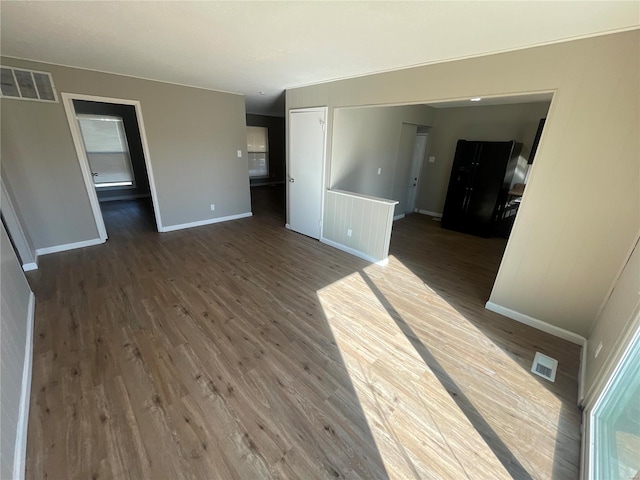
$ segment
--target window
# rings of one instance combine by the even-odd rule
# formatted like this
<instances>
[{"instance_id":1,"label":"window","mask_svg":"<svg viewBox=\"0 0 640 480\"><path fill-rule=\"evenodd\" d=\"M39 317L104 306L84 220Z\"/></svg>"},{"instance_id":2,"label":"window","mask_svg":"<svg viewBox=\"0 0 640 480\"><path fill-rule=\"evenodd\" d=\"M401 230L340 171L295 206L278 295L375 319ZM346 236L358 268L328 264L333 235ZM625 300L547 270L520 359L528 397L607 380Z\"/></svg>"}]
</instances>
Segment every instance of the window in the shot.
<instances>
[{"instance_id":1,"label":"window","mask_svg":"<svg viewBox=\"0 0 640 480\"><path fill-rule=\"evenodd\" d=\"M264 127L257 127L247 126L247 146L249 166L249 176L252 178L259 178L268 177L269 173L268 137L268 129Z\"/></svg>"},{"instance_id":2,"label":"window","mask_svg":"<svg viewBox=\"0 0 640 480\"><path fill-rule=\"evenodd\" d=\"M590 450L591 465L589 478L605 479L626 479L637 478L640 471L640 415L640 330L628 350L612 380L599 399L591 414L592 434L592 444Z\"/></svg>"},{"instance_id":3,"label":"window","mask_svg":"<svg viewBox=\"0 0 640 480\"><path fill-rule=\"evenodd\" d=\"M134 186L134 176L122 117L95 115L77 115L77 116L93 178L95 187L100 188L122 186Z\"/></svg>"}]
</instances>

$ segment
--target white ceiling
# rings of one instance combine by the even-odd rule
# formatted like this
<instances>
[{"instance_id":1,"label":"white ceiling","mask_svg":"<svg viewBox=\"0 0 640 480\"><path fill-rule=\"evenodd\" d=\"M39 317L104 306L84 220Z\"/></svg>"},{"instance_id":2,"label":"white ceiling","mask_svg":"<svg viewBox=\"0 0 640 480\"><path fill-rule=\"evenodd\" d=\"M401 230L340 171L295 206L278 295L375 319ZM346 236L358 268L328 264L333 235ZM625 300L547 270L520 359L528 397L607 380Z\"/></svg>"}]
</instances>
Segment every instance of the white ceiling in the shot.
<instances>
[{"instance_id":1,"label":"white ceiling","mask_svg":"<svg viewBox=\"0 0 640 480\"><path fill-rule=\"evenodd\" d=\"M0 4L1 32L0 54L4 55L244 94L248 112L282 116L284 111L283 92L286 88L405 67L520 48L600 33L637 27L640 23L640 1L570 1L484 2L478 1L364 2L16 2L3 0Z\"/></svg>"}]
</instances>

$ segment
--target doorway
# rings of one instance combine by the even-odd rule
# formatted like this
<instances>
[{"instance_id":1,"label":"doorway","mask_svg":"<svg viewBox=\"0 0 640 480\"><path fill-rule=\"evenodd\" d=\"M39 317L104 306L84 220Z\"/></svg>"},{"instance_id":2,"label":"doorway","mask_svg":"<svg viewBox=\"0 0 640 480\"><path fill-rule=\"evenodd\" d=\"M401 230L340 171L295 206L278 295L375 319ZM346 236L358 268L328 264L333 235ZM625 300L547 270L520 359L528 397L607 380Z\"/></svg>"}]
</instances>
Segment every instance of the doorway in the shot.
<instances>
[{"instance_id":1,"label":"doorway","mask_svg":"<svg viewBox=\"0 0 640 480\"><path fill-rule=\"evenodd\" d=\"M123 212L136 209L139 215L147 213L153 229L162 232L162 226L153 174L149 157L140 104L136 101L62 93L63 102L98 231L101 239L105 241L108 237L104 219L104 212L113 212L119 204L112 203L120 200Z\"/></svg>"},{"instance_id":2,"label":"doorway","mask_svg":"<svg viewBox=\"0 0 640 480\"><path fill-rule=\"evenodd\" d=\"M287 176L288 182L288 227L292 230L315 239L320 239L322 232L323 191L325 167L326 125L327 107L289 111L289 159Z\"/></svg>"},{"instance_id":3,"label":"doorway","mask_svg":"<svg viewBox=\"0 0 640 480\"><path fill-rule=\"evenodd\" d=\"M405 213L413 213L417 211L416 204L417 193L419 189L420 178L428 140L428 134L426 131L426 127L418 127L415 137L412 158L410 175L409 178L407 202Z\"/></svg>"}]
</instances>

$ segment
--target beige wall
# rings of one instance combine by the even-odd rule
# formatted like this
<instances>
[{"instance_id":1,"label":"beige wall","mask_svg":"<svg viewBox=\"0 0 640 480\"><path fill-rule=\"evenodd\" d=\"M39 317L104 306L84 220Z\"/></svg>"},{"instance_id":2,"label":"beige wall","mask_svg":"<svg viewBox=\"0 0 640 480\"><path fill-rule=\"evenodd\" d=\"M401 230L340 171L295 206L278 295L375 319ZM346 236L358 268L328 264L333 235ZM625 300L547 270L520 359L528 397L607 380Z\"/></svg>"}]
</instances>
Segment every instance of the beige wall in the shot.
<instances>
[{"instance_id":1,"label":"beige wall","mask_svg":"<svg viewBox=\"0 0 640 480\"><path fill-rule=\"evenodd\" d=\"M250 199L247 158L244 97L230 94L52 65L2 58L2 64L51 72L57 91L140 101L141 105L162 220L163 227L250 212ZM95 239L98 235L62 103L43 103L2 98L1 149L5 182L9 183L36 249ZM243 151L243 158L237 158L236 150ZM210 203L216 203L216 211L210 211Z\"/></svg>"},{"instance_id":2,"label":"beige wall","mask_svg":"<svg viewBox=\"0 0 640 480\"><path fill-rule=\"evenodd\" d=\"M371 108L339 109L335 111L334 116L330 187L332 188L400 201L395 214L403 213L406 200L413 141L415 139L416 125L427 126L432 123L434 109L421 105ZM411 151L408 158L406 154L407 129L412 129ZM381 174L376 173L381 169Z\"/></svg>"},{"instance_id":3,"label":"beige wall","mask_svg":"<svg viewBox=\"0 0 640 480\"><path fill-rule=\"evenodd\" d=\"M586 372L584 390L587 401L591 401L599 380L603 378L607 378L618 359L619 349L625 346L624 342L639 326L637 316L640 310L640 245L636 245L612 292L595 322L588 340L588 345L586 361ZM600 343L602 346L596 358L595 354Z\"/></svg>"},{"instance_id":4,"label":"beige wall","mask_svg":"<svg viewBox=\"0 0 640 480\"><path fill-rule=\"evenodd\" d=\"M336 107L412 103L548 91L556 92L522 205L491 295L493 303L581 335L586 335L609 290L640 228L639 141L640 33L633 31L506 53L407 69L294 89L287 91L287 109L325 105L329 107L328 152L331 152L333 111Z\"/></svg>"},{"instance_id":5,"label":"beige wall","mask_svg":"<svg viewBox=\"0 0 640 480\"><path fill-rule=\"evenodd\" d=\"M13 478L14 458L15 449L22 447L16 445L23 374L29 317L29 304L31 291L10 242L3 224L0 228L0 289L1 295L0 324L0 364L1 368L0 383L0 390L3 394L0 398L0 409L2 413L0 436L0 478L6 479Z\"/></svg>"},{"instance_id":6,"label":"beige wall","mask_svg":"<svg viewBox=\"0 0 640 480\"><path fill-rule=\"evenodd\" d=\"M443 210L457 139L489 141L506 141L515 140L523 144L521 155L524 159L528 159L540 118L546 117L549 107L549 102L488 106L478 106L435 109L433 128L429 134L430 152L437 160L433 163L424 162L419 193L416 204L419 209L439 213Z\"/></svg>"}]
</instances>

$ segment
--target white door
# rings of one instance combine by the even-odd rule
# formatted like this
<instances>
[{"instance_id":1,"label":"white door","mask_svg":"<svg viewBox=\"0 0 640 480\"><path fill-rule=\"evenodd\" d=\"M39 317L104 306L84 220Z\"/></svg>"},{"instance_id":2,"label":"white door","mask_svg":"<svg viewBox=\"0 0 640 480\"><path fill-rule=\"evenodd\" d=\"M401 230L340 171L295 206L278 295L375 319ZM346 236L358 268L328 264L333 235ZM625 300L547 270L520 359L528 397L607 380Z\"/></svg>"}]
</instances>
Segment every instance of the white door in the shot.
<instances>
[{"instance_id":1,"label":"white door","mask_svg":"<svg viewBox=\"0 0 640 480\"><path fill-rule=\"evenodd\" d=\"M418 134L416 136L412 161L411 175L409 181L407 208L407 212L414 212L415 208L415 204L418 187L427 141L427 134Z\"/></svg>"},{"instance_id":2,"label":"white door","mask_svg":"<svg viewBox=\"0 0 640 480\"><path fill-rule=\"evenodd\" d=\"M288 187L289 229L316 239L320 239L321 227L323 175L324 175L326 108L316 108L290 111L289 119L289 154Z\"/></svg>"}]
</instances>

